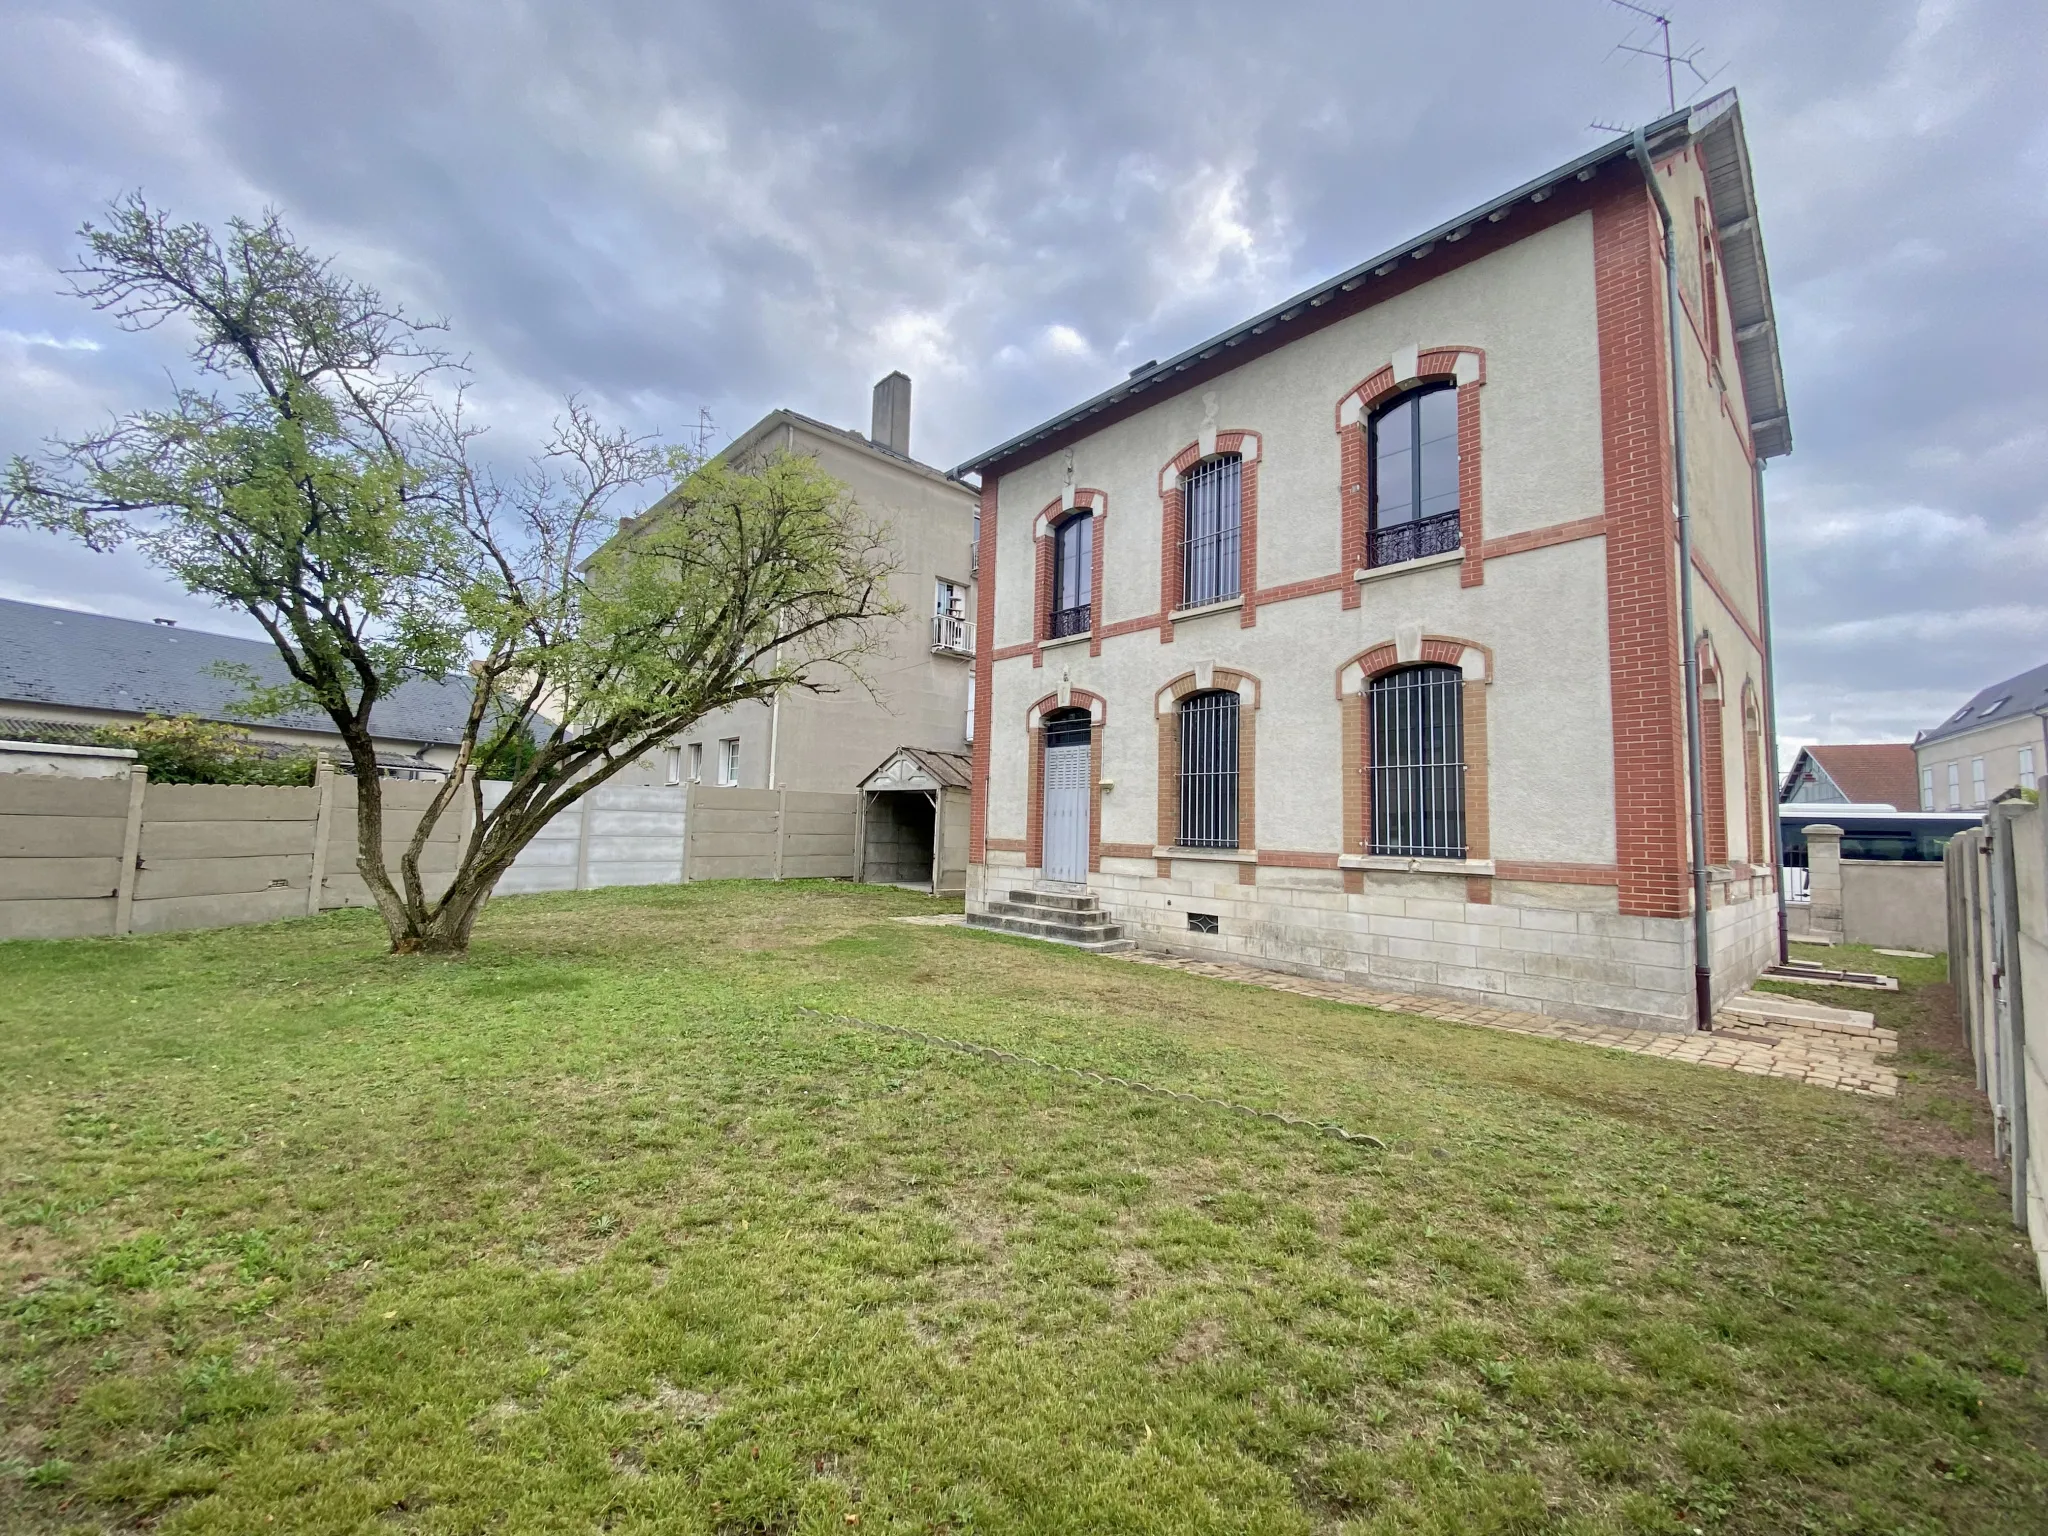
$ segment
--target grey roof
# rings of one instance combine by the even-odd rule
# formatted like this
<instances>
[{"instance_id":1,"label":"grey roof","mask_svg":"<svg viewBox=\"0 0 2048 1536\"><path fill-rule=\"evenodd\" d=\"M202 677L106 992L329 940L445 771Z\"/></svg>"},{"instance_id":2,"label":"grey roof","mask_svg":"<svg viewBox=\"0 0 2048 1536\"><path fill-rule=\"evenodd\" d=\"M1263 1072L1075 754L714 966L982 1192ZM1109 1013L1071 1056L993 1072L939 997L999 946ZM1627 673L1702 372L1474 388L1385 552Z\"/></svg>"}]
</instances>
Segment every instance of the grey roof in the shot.
<instances>
[{"instance_id":1,"label":"grey roof","mask_svg":"<svg viewBox=\"0 0 2048 1536\"><path fill-rule=\"evenodd\" d=\"M971 757L964 753L907 746L896 748L862 780L860 787L866 788L870 782L900 759L906 757L912 759L924 773L941 786L965 789L971 786Z\"/></svg>"},{"instance_id":2,"label":"grey roof","mask_svg":"<svg viewBox=\"0 0 2048 1536\"><path fill-rule=\"evenodd\" d=\"M1632 137L1623 136L1398 245L1162 362L1149 363L1110 389L960 464L954 475L978 471L1014 459L1034 459L1072 439L1081 421L1108 413L1103 425L1152 402L1139 398L1154 390L1160 399L1192 388L1270 346L1283 343L1378 301L1377 285L1402 274L1405 263L1427 258L1440 245L1480 237L1524 203L1542 203L1574 182L1590 181L1615 162L1632 157ZM1653 153L1665 153L1698 141L1706 159L1712 214L1723 245L1739 366L1758 455L1770 458L1790 451L1791 442L1777 338L1737 97L1733 90L1658 120L1643 130Z\"/></svg>"},{"instance_id":3,"label":"grey roof","mask_svg":"<svg viewBox=\"0 0 2048 1536\"><path fill-rule=\"evenodd\" d=\"M974 488L961 482L955 474L899 453L854 429L838 427L787 408L778 408L739 435L715 457L721 460L739 456L776 428L792 424L866 451L896 467L937 481L968 496L975 495Z\"/></svg>"},{"instance_id":4,"label":"grey roof","mask_svg":"<svg viewBox=\"0 0 2048 1536\"><path fill-rule=\"evenodd\" d=\"M1945 722L1916 736L1916 744L1924 744L1966 734L1989 725L2001 724L2015 717L2048 709L2048 664L2043 664L1982 690Z\"/></svg>"},{"instance_id":5,"label":"grey roof","mask_svg":"<svg viewBox=\"0 0 2048 1536\"><path fill-rule=\"evenodd\" d=\"M241 688L207 671L219 661L249 667L268 685L290 681L276 650L267 642L0 599L0 702L9 714L21 714L20 704L43 704L128 713L190 714L212 720L332 733L332 721L316 711L260 719L233 708ZM467 681L414 679L373 708L371 731L383 739L451 744L461 739L471 697Z\"/></svg>"}]
</instances>

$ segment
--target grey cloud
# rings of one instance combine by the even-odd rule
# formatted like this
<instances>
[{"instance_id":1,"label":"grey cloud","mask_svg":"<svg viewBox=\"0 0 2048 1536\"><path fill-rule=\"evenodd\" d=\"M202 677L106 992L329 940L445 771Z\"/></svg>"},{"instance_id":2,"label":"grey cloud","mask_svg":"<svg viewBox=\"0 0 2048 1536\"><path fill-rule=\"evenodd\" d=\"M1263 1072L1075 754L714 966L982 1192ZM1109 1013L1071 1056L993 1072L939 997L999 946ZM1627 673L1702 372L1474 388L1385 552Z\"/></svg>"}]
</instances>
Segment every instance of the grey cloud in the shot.
<instances>
[{"instance_id":1,"label":"grey cloud","mask_svg":"<svg viewBox=\"0 0 2048 1536\"><path fill-rule=\"evenodd\" d=\"M275 202L302 232L416 307L449 315L477 367L477 399L516 444L572 389L647 428L683 429L704 403L732 430L777 403L858 424L870 379L899 364L918 377L917 452L943 464L1595 142L1587 120L1632 121L1661 108L1661 80L1609 49L1623 22L1600 0L1468 0L1442 5L1018 3L486 4L479 0L288 7L0 2L12 48L0 72L0 451L153 397L175 352L168 337L124 338L51 292L77 223L109 195L138 184L181 212L212 219ZM1742 0L1680 13L1744 97L1778 302L1798 452L1770 469L1784 734L1795 739L1910 734L1993 676L2034 663L2048 646L2043 349L2044 123L2027 67L2048 52L2048 16L1979 0L1785 5ZM132 609L173 603L140 573L15 538L0 540L1 589Z\"/></svg>"}]
</instances>

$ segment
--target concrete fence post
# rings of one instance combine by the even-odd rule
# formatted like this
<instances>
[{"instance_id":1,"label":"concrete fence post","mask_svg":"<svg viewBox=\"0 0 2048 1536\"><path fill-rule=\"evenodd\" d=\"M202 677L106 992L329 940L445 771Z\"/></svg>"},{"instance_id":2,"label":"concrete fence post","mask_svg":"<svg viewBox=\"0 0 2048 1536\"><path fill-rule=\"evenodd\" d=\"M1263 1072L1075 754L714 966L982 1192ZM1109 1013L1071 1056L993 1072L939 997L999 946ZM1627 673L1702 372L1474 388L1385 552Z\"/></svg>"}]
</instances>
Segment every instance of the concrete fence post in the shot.
<instances>
[{"instance_id":1,"label":"concrete fence post","mask_svg":"<svg viewBox=\"0 0 2048 1536\"><path fill-rule=\"evenodd\" d=\"M682 883L689 883L691 876L691 850L697 826L697 784L693 779L684 785L684 813L683 846L680 877Z\"/></svg>"},{"instance_id":2,"label":"concrete fence post","mask_svg":"<svg viewBox=\"0 0 2048 1536\"><path fill-rule=\"evenodd\" d=\"M318 915L322 909L327 861L332 832L334 796L334 767L328 753L322 752L316 757L315 786L318 796L306 907L306 915Z\"/></svg>"},{"instance_id":3,"label":"concrete fence post","mask_svg":"<svg viewBox=\"0 0 2048 1536\"><path fill-rule=\"evenodd\" d=\"M2015 841L2020 819L2030 808L2000 802L1994 805L1987 819L1993 828L1994 853L1993 885L1998 897L1994 918L1997 925L2002 1022L2001 1056L2006 1068L2007 1125L2012 1221L2022 1230L2026 1227L2029 1124L2025 1062L2026 1036L2022 946L2020 940L2021 916Z\"/></svg>"},{"instance_id":4,"label":"concrete fence post","mask_svg":"<svg viewBox=\"0 0 2048 1536\"><path fill-rule=\"evenodd\" d=\"M780 882L784 877L785 852L787 840L787 807L788 792L786 788L777 791L776 826L774 852L774 879Z\"/></svg>"},{"instance_id":5,"label":"concrete fence post","mask_svg":"<svg viewBox=\"0 0 2048 1536\"><path fill-rule=\"evenodd\" d=\"M590 847L592 798L598 791L590 790L578 799L576 806L579 819L578 826L574 890L584 890L589 888Z\"/></svg>"},{"instance_id":6,"label":"concrete fence post","mask_svg":"<svg viewBox=\"0 0 2048 1536\"><path fill-rule=\"evenodd\" d=\"M115 936L127 936L132 930L133 908L140 863L140 845L147 785L147 768L140 764L132 764L128 770L129 795L120 866L117 872L116 901L113 930Z\"/></svg>"},{"instance_id":7,"label":"concrete fence post","mask_svg":"<svg viewBox=\"0 0 2048 1536\"><path fill-rule=\"evenodd\" d=\"M1844 940L1841 856L1842 828L1824 823L1804 827L1808 850L1810 902L1809 913L1809 932L1816 937L1840 942Z\"/></svg>"}]
</instances>

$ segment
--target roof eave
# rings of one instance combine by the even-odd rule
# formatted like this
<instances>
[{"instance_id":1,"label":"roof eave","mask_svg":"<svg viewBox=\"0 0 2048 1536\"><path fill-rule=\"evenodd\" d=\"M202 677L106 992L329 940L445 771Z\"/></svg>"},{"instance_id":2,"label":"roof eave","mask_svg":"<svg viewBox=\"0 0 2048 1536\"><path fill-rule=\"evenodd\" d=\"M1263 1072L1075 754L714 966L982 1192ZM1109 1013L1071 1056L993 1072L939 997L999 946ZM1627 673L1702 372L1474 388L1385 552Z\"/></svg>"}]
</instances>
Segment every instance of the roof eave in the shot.
<instances>
[{"instance_id":1,"label":"roof eave","mask_svg":"<svg viewBox=\"0 0 2048 1536\"><path fill-rule=\"evenodd\" d=\"M1162 384L1252 337L1289 323L1372 280L1391 277L1405 260L1420 258L1440 241L1457 240L1477 224L1496 222L1520 202L1546 200L1562 182L1589 180L1610 162L1632 157L1633 136L1620 137L1359 264L1165 360L954 467L955 478L999 464L1087 418ZM1748 223L1743 271L1752 272L1763 285L1762 330L1736 342L1747 392L1751 357L1757 359L1768 409L1760 414L1751 395L1751 431L1763 458L1790 451L1790 434L1760 236L1755 231L1754 200L1735 93L1731 90L1700 106L1676 111L1648 125L1643 132L1652 152L1668 152L1701 135L1719 133L1732 144L1719 152L1734 155Z\"/></svg>"}]
</instances>

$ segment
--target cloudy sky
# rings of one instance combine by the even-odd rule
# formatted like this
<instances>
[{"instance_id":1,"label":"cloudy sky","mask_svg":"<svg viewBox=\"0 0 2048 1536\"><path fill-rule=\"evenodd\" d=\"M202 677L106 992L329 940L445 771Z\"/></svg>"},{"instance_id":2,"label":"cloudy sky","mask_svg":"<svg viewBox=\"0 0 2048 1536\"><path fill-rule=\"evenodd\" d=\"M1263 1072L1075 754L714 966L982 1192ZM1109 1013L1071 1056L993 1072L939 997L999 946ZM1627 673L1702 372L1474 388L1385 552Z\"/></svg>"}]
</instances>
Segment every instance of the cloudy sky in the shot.
<instances>
[{"instance_id":1,"label":"cloudy sky","mask_svg":"<svg viewBox=\"0 0 2048 1536\"><path fill-rule=\"evenodd\" d=\"M1111 5L1098 0L895 0L891 3L363 0L347 5L0 3L0 446L7 454L162 398L179 356L169 336L129 337L59 292L79 222L126 188L207 221L276 205L299 233L412 307L449 317L501 444L529 442L568 392L649 431L692 430L702 406L728 435L778 404L864 427L871 381L896 366L916 380L915 454L948 465L1225 325L1600 142L1590 123L1642 121L1664 110L1662 68L1615 49L1631 19L1607 0ZM1744 101L1780 324L1797 451L1768 471L1784 740L1906 739L1981 686L2048 657L2048 123L2037 72L2048 51L2048 8L1989 0L1677 0L1675 36ZM0 595L238 628L128 559L0 532Z\"/></svg>"}]
</instances>

